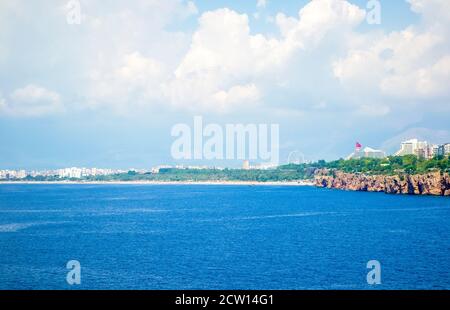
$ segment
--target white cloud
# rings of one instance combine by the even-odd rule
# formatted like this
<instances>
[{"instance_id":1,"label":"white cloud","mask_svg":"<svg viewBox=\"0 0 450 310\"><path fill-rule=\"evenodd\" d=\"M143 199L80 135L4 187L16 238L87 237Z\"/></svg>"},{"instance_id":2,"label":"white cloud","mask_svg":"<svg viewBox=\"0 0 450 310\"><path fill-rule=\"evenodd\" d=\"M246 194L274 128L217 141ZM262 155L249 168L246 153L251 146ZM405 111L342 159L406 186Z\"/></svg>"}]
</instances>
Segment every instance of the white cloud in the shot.
<instances>
[{"instance_id":1,"label":"white cloud","mask_svg":"<svg viewBox=\"0 0 450 310\"><path fill-rule=\"evenodd\" d=\"M188 3L186 5L186 10L187 16L192 15L197 15L199 13L198 9L193 1L188 1Z\"/></svg>"},{"instance_id":2,"label":"white cloud","mask_svg":"<svg viewBox=\"0 0 450 310\"><path fill-rule=\"evenodd\" d=\"M294 53L303 50L313 50L329 32L347 32L364 19L365 14L363 10L344 1L328 0L318 0L310 2L300 10L297 19L278 14L276 19L282 35L280 38L272 38L259 34L251 35L250 30L248 16L226 8L203 13L199 20L199 26L193 36L190 48L175 71L175 77L165 85L165 94L169 97L172 104L179 107L198 108L208 108L214 111L230 110L232 102L238 107L239 102L245 102L249 96L240 96L234 95L234 100L216 100L235 86L244 87L251 84L252 93L259 94L250 96L256 100L261 99L263 95L260 90L259 80L266 79L276 71L281 69L291 60Z\"/></svg>"},{"instance_id":3,"label":"white cloud","mask_svg":"<svg viewBox=\"0 0 450 310\"><path fill-rule=\"evenodd\" d=\"M409 0L412 10L422 15L422 27L411 26L401 31L396 31L382 35L375 39L362 41L359 47L355 47L349 51L346 57L335 61L333 65L334 74L340 81L342 85L354 93L359 93L368 96L382 96L386 102L398 103L394 99L402 99L406 102L417 101L428 101L438 98L448 98L450 94L448 87L450 83L450 42L448 30L450 25L450 2L445 0L434 0L430 1L416 0Z\"/></svg>"},{"instance_id":4,"label":"white cloud","mask_svg":"<svg viewBox=\"0 0 450 310\"><path fill-rule=\"evenodd\" d=\"M436 25L440 27L450 24L450 2L446 0L406 0L410 3L412 11L421 14L424 19L425 23L429 25Z\"/></svg>"},{"instance_id":5,"label":"white cloud","mask_svg":"<svg viewBox=\"0 0 450 310\"><path fill-rule=\"evenodd\" d=\"M381 89L383 93L396 97L405 98L418 98L431 99L435 97L450 97L450 55L446 55L430 66L425 66L418 69L409 71L402 75L394 75L384 78L381 82Z\"/></svg>"},{"instance_id":6,"label":"white cloud","mask_svg":"<svg viewBox=\"0 0 450 310\"><path fill-rule=\"evenodd\" d=\"M6 108L6 101L3 97L1 92L0 95L0 112L5 110Z\"/></svg>"},{"instance_id":7,"label":"white cloud","mask_svg":"<svg viewBox=\"0 0 450 310\"><path fill-rule=\"evenodd\" d=\"M63 37L57 37L54 41L59 42L66 52L66 63L75 62L73 75L77 86L76 93L81 95L75 101L85 101L88 107L109 107L132 110L136 104L151 105L168 103L177 109L206 110L215 112L239 109L241 103L256 103L263 101L267 84L280 85L277 76L301 75L306 73L289 68L289 63L298 52L314 50L328 34L346 33L363 20L364 11L346 1L330 0L313 0L300 9L296 18L278 14L275 26L280 29L280 36L274 37L263 34L251 34L248 14L241 14L229 9L220 9L203 13L199 18L199 25L192 35L178 31L167 31L167 26L174 21L180 21L199 12L193 1L172 0L166 1L143 1L139 0L126 5L116 2L106 7L99 1L82 2L82 25L61 27L57 22L51 24L62 30ZM61 6L57 16L64 22L65 7ZM48 59L61 57L49 50ZM259 7L266 5L267 1L259 1Z\"/></svg>"},{"instance_id":8,"label":"white cloud","mask_svg":"<svg viewBox=\"0 0 450 310\"><path fill-rule=\"evenodd\" d=\"M131 54L125 55L124 60L124 65L117 70L116 75L120 78L126 80L134 81L136 84L140 84L148 79L152 79L161 75L163 71L163 65L157 61L153 59L143 57L139 52L135 52Z\"/></svg>"},{"instance_id":9,"label":"white cloud","mask_svg":"<svg viewBox=\"0 0 450 310\"><path fill-rule=\"evenodd\" d=\"M181 23L199 13L194 1L178 0L152 1L145 0L121 1L112 1L107 6L100 0L80 1L82 17L81 25L69 25L66 21L66 3L55 4L51 1L36 3L23 0L16 0L13 5L11 1L0 1L0 82L17 80L22 84L17 85L6 83L11 89L23 86L18 72L24 76L35 75L36 82L54 87L50 83L60 83L65 90L63 95L67 102L77 102L68 106L69 109L111 108L115 110L120 106L121 109L134 112L137 104L155 104L161 97L161 90L159 84L167 79L166 72L172 72L189 46L190 33L168 28L176 28ZM28 49L24 49L22 45L26 40ZM8 98L7 103L12 104Z\"/></svg>"},{"instance_id":10,"label":"white cloud","mask_svg":"<svg viewBox=\"0 0 450 310\"><path fill-rule=\"evenodd\" d=\"M348 56L346 58L335 61L333 65L333 70L334 74L345 86L350 85L350 91L359 90L370 90L373 86L382 77L384 70L382 61L375 52L363 50L354 50L349 52Z\"/></svg>"},{"instance_id":11,"label":"white cloud","mask_svg":"<svg viewBox=\"0 0 450 310\"><path fill-rule=\"evenodd\" d=\"M257 92L255 85L247 86L255 76L256 72L260 71L265 64L264 53L268 47L268 41L261 35L254 36L250 35L247 15L237 13L228 9L220 9L215 11L203 13L199 20L199 27L193 36L190 49L174 72L174 78L168 82L165 88L165 92L172 104L179 107L208 109L212 111L224 111L229 110L232 104L237 104L250 98L255 99L259 96L249 95Z\"/></svg>"},{"instance_id":12,"label":"white cloud","mask_svg":"<svg viewBox=\"0 0 450 310\"><path fill-rule=\"evenodd\" d=\"M162 92L161 84L167 80L169 73L173 71L189 44L190 35L179 31L167 31L166 28L173 23L183 21L187 18L198 13L198 9L192 1L173 0L163 1L143 1L139 0L126 3L119 2L105 7L101 1L88 2L83 9L87 16L85 22L79 27L86 27L86 32L78 38L86 48L81 51L83 62L83 70L80 77L85 103L86 108L111 108L122 113L135 111L137 106L149 106L161 104Z\"/></svg>"},{"instance_id":13,"label":"white cloud","mask_svg":"<svg viewBox=\"0 0 450 310\"><path fill-rule=\"evenodd\" d=\"M326 101L326 109L351 106L353 110L365 114L387 114L400 99L410 101L449 96L449 28L448 0L409 0L412 10L420 15L423 20L420 25L385 34L372 31L356 32L356 27L364 21L366 11L344 0L311 0L294 15L276 14L272 25L279 33L256 33L250 29L249 16L226 8L203 12L198 18L198 26L191 33L182 27L176 28L182 21L199 13L193 1L172 0L164 1L151 1L137 0L126 4L114 2L106 7L99 1L82 2L83 21L79 26L63 25L53 22L43 27L31 26L26 29L56 27L51 42L58 42L61 52L45 50L33 61L44 63L41 67L54 67L56 58L61 66L52 71L58 77L71 72L70 83L77 86L68 91L80 95L72 101L88 103L81 107L100 107L135 111L136 105L165 106L180 109L220 112L235 111L248 104L280 104L273 99L288 94L284 108L300 109L307 105L313 108ZM14 55L9 51L1 51L10 41L2 41L1 33L9 31L9 38L13 32L12 23L8 29L0 29L0 70L2 55ZM33 5L21 1L20 11L23 19L37 8ZM34 58L31 54L17 50L21 59ZM383 102L381 109L372 108L370 102ZM257 6L262 9L268 1L257 1ZM315 81L322 82L319 96ZM53 10L49 4L42 11ZM12 104L8 97L3 105ZM39 19L29 19L38 24ZM57 16L64 23L64 16Z\"/></svg>"},{"instance_id":14,"label":"white cloud","mask_svg":"<svg viewBox=\"0 0 450 310\"><path fill-rule=\"evenodd\" d=\"M267 4L267 1L265 0L257 0L257 8L265 8Z\"/></svg>"},{"instance_id":15,"label":"white cloud","mask_svg":"<svg viewBox=\"0 0 450 310\"><path fill-rule=\"evenodd\" d=\"M14 90L9 97L8 102L4 99L0 99L0 113L17 117L37 117L61 112L63 108L59 94L55 92L33 84L31 84L22 88Z\"/></svg>"},{"instance_id":16,"label":"white cloud","mask_svg":"<svg viewBox=\"0 0 450 310\"><path fill-rule=\"evenodd\" d=\"M131 103L135 105L149 105L153 100L161 98L161 81L165 79L167 74L164 64L150 57L146 57L137 52L132 53L124 55L117 66L112 66L101 67L91 71L89 77L90 81L88 93L90 100L90 105L99 105L106 104L111 105L117 109L122 109Z\"/></svg>"},{"instance_id":17,"label":"white cloud","mask_svg":"<svg viewBox=\"0 0 450 310\"><path fill-rule=\"evenodd\" d=\"M314 47L330 32L339 33L343 33L347 32L364 20L365 16L365 11L361 9L357 6L353 5L346 1L326 0L318 0L310 2L299 11L299 17L298 21L291 18L287 20L283 14L279 13L276 19L286 38L286 41L291 42L304 48Z\"/></svg>"},{"instance_id":18,"label":"white cloud","mask_svg":"<svg viewBox=\"0 0 450 310\"><path fill-rule=\"evenodd\" d=\"M226 110L229 106L233 106L241 102L245 102L247 104L251 104L257 102L260 98L260 92L258 88L253 84L246 85L237 85L232 87L227 91L221 90L212 95L212 98L217 108L222 111Z\"/></svg>"}]
</instances>

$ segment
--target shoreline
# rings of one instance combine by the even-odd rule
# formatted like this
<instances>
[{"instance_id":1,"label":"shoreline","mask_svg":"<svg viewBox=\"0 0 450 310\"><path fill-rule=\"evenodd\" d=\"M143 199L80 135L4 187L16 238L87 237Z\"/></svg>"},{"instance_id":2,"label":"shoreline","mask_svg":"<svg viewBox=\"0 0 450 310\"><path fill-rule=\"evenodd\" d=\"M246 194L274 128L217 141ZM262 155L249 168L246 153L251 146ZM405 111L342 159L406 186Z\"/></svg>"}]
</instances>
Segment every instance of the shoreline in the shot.
<instances>
[{"instance_id":1,"label":"shoreline","mask_svg":"<svg viewBox=\"0 0 450 310\"><path fill-rule=\"evenodd\" d=\"M5 184L27 184L44 184L48 185L52 184L67 185L202 185L247 186L315 186L314 181L304 180L297 181L273 182L244 181L0 181L0 185Z\"/></svg>"}]
</instances>

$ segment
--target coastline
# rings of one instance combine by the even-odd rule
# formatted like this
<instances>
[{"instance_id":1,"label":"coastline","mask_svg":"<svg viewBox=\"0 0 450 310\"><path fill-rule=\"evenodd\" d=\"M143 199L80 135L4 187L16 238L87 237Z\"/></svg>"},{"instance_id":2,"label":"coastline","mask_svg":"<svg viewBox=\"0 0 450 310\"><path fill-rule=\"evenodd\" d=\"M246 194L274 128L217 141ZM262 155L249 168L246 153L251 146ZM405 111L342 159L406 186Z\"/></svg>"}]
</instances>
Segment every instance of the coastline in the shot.
<instances>
[{"instance_id":1,"label":"coastline","mask_svg":"<svg viewBox=\"0 0 450 310\"><path fill-rule=\"evenodd\" d=\"M438 171L430 172L422 174L405 174L389 175L383 174L375 175L356 173L348 173L338 170L322 169L315 172L315 184L317 187L328 188L343 190L371 192L383 192L387 194L408 195L418 195L441 196L450 197L450 177L448 173L442 173Z\"/></svg>"},{"instance_id":2,"label":"coastline","mask_svg":"<svg viewBox=\"0 0 450 310\"><path fill-rule=\"evenodd\" d=\"M298 181L274 182L241 181L0 181L0 185L5 184L44 184L48 185L52 184L67 185L209 185L232 186L315 186L314 181L304 180L300 180Z\"/></svg>"}]
</instances>

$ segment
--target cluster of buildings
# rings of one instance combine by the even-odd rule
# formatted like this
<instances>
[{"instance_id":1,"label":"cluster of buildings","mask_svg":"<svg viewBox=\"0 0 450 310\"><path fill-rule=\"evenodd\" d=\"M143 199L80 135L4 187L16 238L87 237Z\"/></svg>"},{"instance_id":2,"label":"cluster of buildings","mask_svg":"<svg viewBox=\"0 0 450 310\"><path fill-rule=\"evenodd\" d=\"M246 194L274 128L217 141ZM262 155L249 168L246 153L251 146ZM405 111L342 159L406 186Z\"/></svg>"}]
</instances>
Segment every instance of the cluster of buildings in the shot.
<instances>
[{"instance_id":1,"label":"cluster of buildings","mask_svg":"<svg viewBox=\"0 0 450 310\"><path fill-rule=\"evenodd\" d=\"M148 169L135 169L133 168L125 170L113 169L89 168L82 168L74 167L52 170L31 171L21 170L0 170L0 180L17 179L24 179L27 177L51 177L63 179L78 179L91 176L103 176L126 173L131 171L140 174L151 173L155 174L159 173L161 169L211 169L211 167L205 166L190 166L178 165L174 166L166 165L161 165ZM215 168L214 169L222 170L225 168Z\"/></svg>"},{"instance_id":2,"label":"cluster of buildings","mask_svg":"<svg viewBox=\"0 0 450 310\"><path fill-rule=\"evenodd\" d=\"M46 177L69 178L80 178L90 176L94 176L109 175L128 172L123 170L105 169L95 168L82 168L73 167L69 168L60 169L52 170L46 170L38 171L34 170L30 171L22 170L0 170L0 179L24 179L29 176L32 177Z\"/></svg>"},{"instance_id":3,"label":"cluster of buildings","mask_svg":"<svg viewBox=\"0 0 450 310\"><path fill-rule=\"evenodd\" d=\"M417 139L413 139L402 142L400 150L393 155L398 156L411 155L415 155L421 158L430 159L436 156L445 156L450 154L450 143L439 145L435 144L431 144L426 141L420 141Z\"/></svg>"},{"instance_id":4,"label":"cluster of buildings","mask_svg":"<svg viewBox=\"0 0 450 310\"><path fill-rule=\"evenodd\" d=\"M431 159L437 156L446 156L450 155L450 143L442 144L432 144L425 141L420 141L417 139L411 139L401 143L400 149L393 155L396 156L414 155L420 158L427 159ZM355 151L346 158L347 159L374 158L385 158L386 154L384 151L380 150L373 149L369 147L362 148L362 146L358 143L356 143Z\"/></svg>"},{"instance_id":5,"label":"cluster of buildings","mask_svg":"<svg viewBox=\"0 0 450 310\"><path fill-rule=\"evenodd\" d=\"M27 172L24 170L0 170L0 179L22 179L26 177L27 176Z\"/></svg>"},{"instance_id":6,"label":"cluster of buildings","mask_svg":"<svg viewBox=\"0 0 450 310\"><path fill-rule=\"evenodd\" d=\"M133 168L125 170L112 169L90 168L82 168L74 167L52 170L31 171L21 170L0 170L0 180L23 179L30 177L49 177L63 179L80 179L84 177L97 176L103 176L127 173L131 171L140 174L144 174L149 173L156 174L165 169L182 169L197 170L210 169L223 170L226 168L220 167L201 166L185 165L161 165L147 169L135 169ZM276 167L273 165L266 164L254 165L250 165L250 161L244 161L242 169L248 170L259 169L270 169Z\"/></svg>"},{"instance_id":7,"label":"cluster of buildings","mask_svg":"<svg viewBox=\"0 0 450 310\"><path fill-rule=\"evenodd\" d=\"M162 165L146 170L131 169L125 170L93 168L79 168L75 167L52 170L35 171L17 170L0 170L0 180L17 179L24 179L28 177L54 177L63 179L68 178L78 179L91 176L102 176L125 173L132 171L139 174L150 173L159 173L161 169L167 168L184 169L215 169L222 170L226 168L215 167L213 168L206 166L190 166L178 165L174 166ZM437 156L450 156L450 143L442 144L432 144L425 141L420 141L417 139L411 139L401 143L400 148L393 156L415 155L420 158L431 159ZM377 158L386 158L386 152L368 147L363 148L361 144L356 143L355 149L353 153L349 155L346 159ZM242 170L248 170L257 169L262 170L274 168L276 166L269 164L251 165L249 161L245 160L242 166Z\"/></svg>"},{"instance_id":8,"label":"cluster of buildings","mask_svg":"<svg viewBox=\"0 0 450 310\"><path fill-rule=\"evenodd\" d=\"M70 168L58 169L54 175L58 176L60 178L79 178L91 176L102 176L116 174L120 173L124 173L128 171L110 169L90 168L82 168L72 167Z\"/></svg>"},{"instance_id":9,"label":"cluster of buildings","mask_svg":"<svg viewBox=\"0 0 450 310\"><path fill-rule=\"evenodd\" d=\"M271 163L263 163L251 165L249 160L244 160L241 169L246 170L267 170L276 168L278 165Z\"/></svg>"}]
</instances>

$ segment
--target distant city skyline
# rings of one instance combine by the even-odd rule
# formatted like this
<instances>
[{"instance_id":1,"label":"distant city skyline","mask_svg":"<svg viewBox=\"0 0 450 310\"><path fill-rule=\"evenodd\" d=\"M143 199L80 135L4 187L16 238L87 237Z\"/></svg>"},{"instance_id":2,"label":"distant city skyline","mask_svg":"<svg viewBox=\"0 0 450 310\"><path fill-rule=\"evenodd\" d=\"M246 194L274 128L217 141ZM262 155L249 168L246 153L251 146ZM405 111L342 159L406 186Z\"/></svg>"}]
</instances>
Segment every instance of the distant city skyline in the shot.
<instances>
[{"instance_id":1,"label":"distant city skyline","mask_svg":"<svg viewBox=\"0 0 450 310\"><path fill-rule=\"evenodd\" d=\"M6 0L0 2L0 169L42 170L66 167L147 168L165 164L176 165L242 167L242 160L220 161L203 160L181 161L171 157L171 128L178 123L190 123L195 115L203 116L205 123L228 124L279 124L280 163L286 162L292 152L299 152L307 161L345 159L352 151L356 140L366 147L392 154L398 151L400 143L414 138L436 144L450 142L450 14L450 2L446 0L379 1L381 14L379 24L369 22L373 7L365 0L236 1L178 0L152 1L112 1L106 5L101 0L85 1L50 0L46 1ZM79 3L79 14L70 3Z\"/></svg>"},{"instance_id":2,"label":"distant city skyline","mask_svg":"<svg viewBox=\"0 0 450 310\"><path fill-rule=\"evenodd\" d=\"M60 178L73 178L78 179L88 176L103 176L126 173L131 171L142 174L149 173L159 173L160 169L170 168L181 169L213 169L222 170L226 169L261 170L276 168L278 166L268 163L256 163L246 159L241 162L241 166L191 165L180 164L174 165L160 165L152 167L140 168L134 168L130 167L121 169L117 169L92 167L76 167L52 169L0 169L0 180L11 179L23 179L29 176L33 177L40 176L56 176ZM354 159L371 158L382 159L388 156L397 156L414 155L423 159L431 159L437 156L450 156L450 143L440 144L434 144L427 141L420 141L416 138L401 142L399 151L388 155L383 150L376 150L356 142L355 151L345 158L347 160ZM287 161L279 165L294 164L307 164L311 162L302 160L302 162L297 162Z\"/></svg>"}]
</instances>

